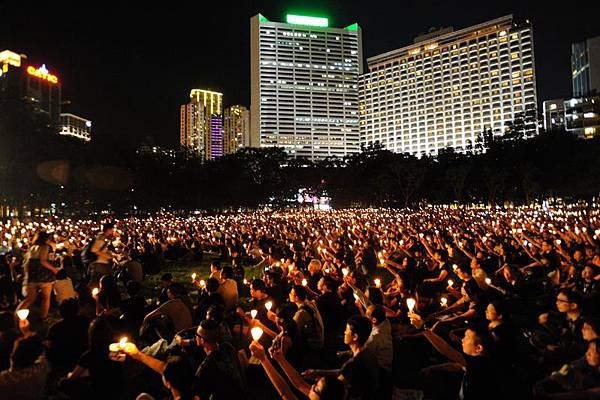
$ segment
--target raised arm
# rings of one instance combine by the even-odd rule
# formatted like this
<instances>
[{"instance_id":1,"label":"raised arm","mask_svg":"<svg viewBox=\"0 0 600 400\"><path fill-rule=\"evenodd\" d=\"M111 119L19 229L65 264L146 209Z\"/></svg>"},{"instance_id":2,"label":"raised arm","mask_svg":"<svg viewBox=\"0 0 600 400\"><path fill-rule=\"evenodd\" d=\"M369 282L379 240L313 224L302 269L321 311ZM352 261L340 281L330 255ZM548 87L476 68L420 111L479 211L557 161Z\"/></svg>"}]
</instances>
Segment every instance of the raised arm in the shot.
<instances>
[{"instance_id":1,"label":"raised arm","mask_svg":"<svg viewBox=\"0 0 600 400\"><path fill-rule=\"evenodd\" d=\"M266 355L263 347L257 342L252 342L250 345L250 349L253 355L260 361L262 366L270 380L276 389L281 398L285 400L297 400L297 398L290 387L287 383L275 368ZM308 392L302 392L308 396ZM308 391L310 391L310 387L309 385Z\"/></svg>"}]
</instances>

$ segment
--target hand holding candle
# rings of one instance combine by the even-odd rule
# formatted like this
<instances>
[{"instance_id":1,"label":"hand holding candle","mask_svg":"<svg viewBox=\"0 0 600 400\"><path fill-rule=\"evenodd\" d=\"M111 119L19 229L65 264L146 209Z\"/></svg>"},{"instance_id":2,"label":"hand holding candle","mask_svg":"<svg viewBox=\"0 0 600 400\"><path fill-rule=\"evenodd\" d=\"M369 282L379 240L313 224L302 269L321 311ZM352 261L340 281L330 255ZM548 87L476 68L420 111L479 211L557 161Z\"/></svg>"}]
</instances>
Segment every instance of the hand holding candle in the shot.
<instances>
[{"instance_id":1,"label":"hand holding candle","mask_svg":"<svg viewBox=\"0 0 600 400\"><path fill-rule=\"evenodd\" d=\"M381 280L378 278L374 280L375 287L377 288L381 288Z\"/></svg>"}]
</instances>

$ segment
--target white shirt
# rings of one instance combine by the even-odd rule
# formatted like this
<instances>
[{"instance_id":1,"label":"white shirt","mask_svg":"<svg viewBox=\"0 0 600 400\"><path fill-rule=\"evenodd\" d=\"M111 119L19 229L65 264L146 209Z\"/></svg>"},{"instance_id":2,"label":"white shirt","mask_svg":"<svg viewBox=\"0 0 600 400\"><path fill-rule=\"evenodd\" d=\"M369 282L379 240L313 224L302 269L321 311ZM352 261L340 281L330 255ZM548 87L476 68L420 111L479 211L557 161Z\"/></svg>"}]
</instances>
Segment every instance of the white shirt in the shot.
<instances>
[{"instance_id":1,"label":"white shirt","mask_svg":"<svg viewBox=\"0 0 600 400\"><path fill-rule=\"evenodd\" d=\"M378 325L373 326L370 337L367 341L366 346L375 354L379 366L387 371L392 371L393 355L393 342L391 332L391 325L388 319Z\"/></svg>"}]
</instances>

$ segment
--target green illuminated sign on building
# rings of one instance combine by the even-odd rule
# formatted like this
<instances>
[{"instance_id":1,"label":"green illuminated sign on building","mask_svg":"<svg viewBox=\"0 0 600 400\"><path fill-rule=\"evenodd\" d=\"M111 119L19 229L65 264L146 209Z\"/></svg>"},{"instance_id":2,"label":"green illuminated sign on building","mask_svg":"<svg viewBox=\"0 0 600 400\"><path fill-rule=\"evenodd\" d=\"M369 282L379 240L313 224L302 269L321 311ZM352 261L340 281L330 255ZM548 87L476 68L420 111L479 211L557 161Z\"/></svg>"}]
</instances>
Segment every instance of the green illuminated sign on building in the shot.
<instances>
[{"instance_id":1,"label":"green illuminated sign on building","mask_svg":"<svg viewBox=\"0 0 600 400\"><path fill-rule=\"evenodd\" d=\"M292 24L308 26L323 27L329 27L328 18L318 17L304 16L288 14L286 19L287 23Z\"/></svg>"}]
</instances>

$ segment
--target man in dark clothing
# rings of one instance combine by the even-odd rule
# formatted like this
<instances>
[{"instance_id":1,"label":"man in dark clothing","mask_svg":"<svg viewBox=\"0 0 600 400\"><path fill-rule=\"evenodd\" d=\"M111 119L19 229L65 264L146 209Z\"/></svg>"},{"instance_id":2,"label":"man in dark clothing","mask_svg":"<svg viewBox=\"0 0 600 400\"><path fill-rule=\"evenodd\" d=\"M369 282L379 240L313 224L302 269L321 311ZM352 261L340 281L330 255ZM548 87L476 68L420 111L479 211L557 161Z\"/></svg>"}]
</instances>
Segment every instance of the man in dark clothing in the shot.
<instances>
[{"instance_id":1,"label":"man in dark clothing","mask_svg":"<svg viewBox=\"0 0 600 400\"><path fill-rule=\"evenodd\" d=\"M376 357L372 351L367 348L366 344L372 329L372 325L370 321L367 317L355 315L348 319L344 333L344 342L350 349L352 353L352 357L338 370L307 370L303 375L309 378L314 378L322 376L337 376L347 387L349 400L369 400L382 398L380 395L380 379L379 368Z\"/></svg>"},{"instance_id":2,"label":"man in dark clothing","mask_svg":"<svg viewBox=\"0 0 600 400\"><path fill-rule=\"evenodd\" d=\"M81 356L88 349L88 329L90 322L85 316L78 315L79 307L77 299L71 298L62 301L58 308L62 319L53 324L49 329L47 338L48 342L48 349L47 354L49 361L58 366L66 368L73 368Z\"/></svg>"},{"instance_id":3,"label":"man in dark clothing","mask_svg":"<svg viewBox=\"0 0 600 400\"><path fill-rule=\"evenodd\" d=\"M458 400L499 399L519 399L518 391L512 386L513 382L506 378L508 374L497 360L491 357L491 349L493 341L488 331L484 328L472 326L466 329L462 344L462 353L456 350L433 331L436 325L432 329L428 329L423 332L424 337L432 344L435 349L455 363L457 370L463 369L464 373L458 396ZM423 327L423 322L417 314L411 312L409 315L412 323L418 328Z\"/></svg>"},{"instance_id":4,"label":"man in dark clothing","mask_svg":"<svg viewBox=\"0 0 600 400\"><path fill-rule=\"evenodd\" d=\"M234 399L244 399L247 391L246 379L244 371L241 366L235 349L228 343L223 343L219 342L218 323L213 320L203 320L197 330L196 335L197 344L202 347L206 354L205 358L197 369L194 390L195 394L201 399L223 400Z\"/></svg>"}]
</instances>

